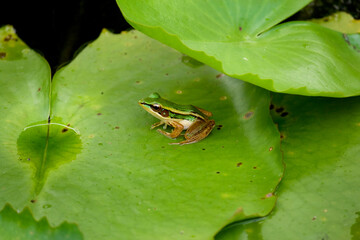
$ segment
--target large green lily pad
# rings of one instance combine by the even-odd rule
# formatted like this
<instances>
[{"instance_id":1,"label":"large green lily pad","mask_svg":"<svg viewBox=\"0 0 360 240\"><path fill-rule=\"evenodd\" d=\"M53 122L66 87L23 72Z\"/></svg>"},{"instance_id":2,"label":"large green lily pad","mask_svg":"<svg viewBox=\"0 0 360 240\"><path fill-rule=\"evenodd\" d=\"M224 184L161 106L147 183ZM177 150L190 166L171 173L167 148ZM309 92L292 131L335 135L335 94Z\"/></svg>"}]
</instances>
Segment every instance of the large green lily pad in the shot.
<instances>
[{"instance_id":1,"label":"large green lily pad","mask_svg":"<svg viewBox=\"0 0 360 240\"><path fill-rule=\"evenodd\" d=\"M228 229L221 234L218 239L347 239L359 239L360 235L359 229L360 219L360 179L359 175L360 167L359 157L360 153L360 98L335 99L311 98L278 94L273 97L274 106L273 114L283 138L282 147L286 169L284 177L279 187L278 194L279 198L275 209L269 217L256 222L243 222Z\"/></svg>"},{"instance_id":2,"label":"large green lily pad","mask_svg":"<svg viewBox=\"0 0 360 240\"><path fill-rule=\"evenodd\" d=\"M116 0L124 16L132 26L150 36L176 49L229 75L257 85L272 91L306 95L310 95L340 97L360 95L360 58L359 49L353 46L342 33L331 30L309 22L292 22L276 25L283 20L297 11L311 1L307 0L296 1L284 0L266 0L252 1L244 0L224 1L220 0L202 1L181 0L175 1L154 1L142 0L136 1Z\"/></svg>"},{"instance_id":3,"label":"large green lily pad","mask_svg":"<svg viewBox=\"0 0 360 240\"><path fill-rule=\"evenodd\" d=\"M282 176L283 171L279 143L279 135L269 115L268 108L270 97L267 91L249 84L230 78L135 31L115 35L104 31L96 41L90 44L68 65L55 74L51 88L51 99L50 116L38 114L34 107L25 108L37 104L38 100L26 99L20 107L9 105L1 114L6 115L12 111L40 115L33 119L18 123L8 135L0 139L11 144L12 150L0 149L1 160L4 167L0 176L1 181L9 183L0 189L1 204L11 203L18 209L29 206L36 220L46 216L51 226L56 226L65 221L76 223L86 239L211 239L217 231L230 222L268 214L274 206L276 198L273 193ZM199 143L182 146L168 145L173 141L149 129L156 119L141 109L137 103L138 99L145 97L154 91L159 92L162 96L179 103L196 105L213 112L217 126L209 136ZM26 83L24 76L31 70L18 72L18 77L1 94L1 102L17 99L31 91L25 88L8 95L7 90ZM31 75L33 83L49 82L49 76L41 78ZM35 62L21 58L29 68ZM1 118L0 132L7 128Z\"/></svg>"}]
</instances>

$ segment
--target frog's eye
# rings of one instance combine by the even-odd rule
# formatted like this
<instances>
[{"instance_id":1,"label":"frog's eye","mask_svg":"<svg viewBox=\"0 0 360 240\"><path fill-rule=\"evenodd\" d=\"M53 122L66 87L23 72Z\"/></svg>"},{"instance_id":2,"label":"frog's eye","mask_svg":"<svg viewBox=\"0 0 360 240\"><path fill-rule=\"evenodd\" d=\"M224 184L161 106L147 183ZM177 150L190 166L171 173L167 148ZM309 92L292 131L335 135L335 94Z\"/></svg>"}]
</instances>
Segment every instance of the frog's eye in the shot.
<instances>
[{"instance_id":1,"label":"frog's eye","mask_svg":"<svg viewBox=\"0 0 360 240\"><path fill-rule=\"evenodd\" d=\"M159 112L161 110L161 106L158 104L153 104L152 106L151 104L151 109L154 111Z\"/></svg>"}]
</instances>

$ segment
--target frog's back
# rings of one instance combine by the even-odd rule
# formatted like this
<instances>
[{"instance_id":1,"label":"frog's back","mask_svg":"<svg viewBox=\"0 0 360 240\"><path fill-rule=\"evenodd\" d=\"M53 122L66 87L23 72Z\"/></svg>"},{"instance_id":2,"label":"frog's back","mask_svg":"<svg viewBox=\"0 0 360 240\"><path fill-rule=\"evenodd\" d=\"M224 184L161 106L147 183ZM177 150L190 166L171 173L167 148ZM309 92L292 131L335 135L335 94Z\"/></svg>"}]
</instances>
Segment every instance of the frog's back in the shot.
<instances>
[{"instance_id":1,"label":"frog's back","mask_svg":"<svg viewBox=\"0 0 360 240\"><path fill-rule=\"evenodd\" d=\"M173 113L173 115L193 116L195 118L207 119L209 117L201 111L196 107L192 105L184 105L175 103L168 100L160 97L161 96L157 93L152 93L149 97L144 99L143 101L144 101L151 104L159 104L166 108ZM177 117L181 118L183 117L179 116Z\"/></svg>"},{"instance_id":2,"label":"frog's back","mask_svg":"<svg viewBox=\"0 0 360 240\"><path fill-rule=\"evenodd\" d=\"M184 115L190 115L201 118L201 119L205 119L208 117L196 107L192 105L185 105L177 104L173 104L176 105L176 110L177 108L178 112Z\"/></svg>"}]
</instances>

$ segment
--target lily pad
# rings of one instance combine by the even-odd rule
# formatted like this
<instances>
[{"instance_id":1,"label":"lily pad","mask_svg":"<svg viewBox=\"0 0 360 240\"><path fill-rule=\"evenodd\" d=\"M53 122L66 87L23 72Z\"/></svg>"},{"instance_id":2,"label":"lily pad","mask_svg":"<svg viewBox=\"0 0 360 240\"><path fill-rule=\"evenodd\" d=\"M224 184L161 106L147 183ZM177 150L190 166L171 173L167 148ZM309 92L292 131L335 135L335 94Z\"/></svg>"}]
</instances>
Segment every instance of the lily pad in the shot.
<instances>
[{"instance_id":1,"label":"lily pad","mask_svg":"<svg viewBox=\"0 0 360 240\"><path fill-rule=\"evenodd\" d=\"M2 171L0 178L3 185L0 189L0 207L12 198L12 204L16 209L20 209L24 204L30 201L29 197L34 186L31 180L32 170L28 167L23 167L24 163L32 160L18 156L17 142L20 135L23 130L34 123L42 121L47 121L50 111L50 102L49 98L51 74L49 65L41 56L34 51L28 48L15 33L14 29L10 26L0 28L0 57L0 76L0 114L1 118L0 143L1 147L0 154L0 163Z\"/></svg>"},{"instance_id":2,"label":"lily pad","mask_svg":"<svg viewBox=\"0 0 360 240\"><path fill-rule=\"evenodd\" d=\"M304 95L340 97L360 95L360 55L358 51L348 44L342 33L331 30L309 22L289 22L276 25L306 5L310 0L295 1L283 0L250 1L246 0L230 1L215 0L211 1L150 1L144 0L134 1L116 0L124 16L131 25L146 34L228 75L257 85L272 91Z\"/></svg>"},{"instance_id":3,"label":"lily pad","mask_svg":"<svg viewBox=\"0 0 360 240\"><path fill-rule=\"evenodd\" d=\"M15 211L10 205L6 205L0 212L0 233L2 239L25 239L44 240L48 239L55 240L64 240L68 239L73 240L78 240L83 239L81 234L76 225L67 223L62 223L59 227L55 228L50 227L47 220L44 218L38 221L34 219L31 213L27 208L20 212Z\"/></svg>"},{"instance_id":4,"label":"lily pad","mask_svg":"<svg viewBox=\"0 0 360 240\"><path fill-rule=\"evenodd\" d=\"M360 20L358 20L354 19L351 15L345 12L338 12L324 18L316 19L312 19L311 22L316 23L324 27L338 31L343 33L350 34L360 33Z\"/></svg>"},{"instance_id":5,"label":"lily pad","mask_svg":"<svg viewBox=\"0 0 360 240\"><path fill-rule=\"evenodd\" d=\"M277 200L273 193L283 174L279 142L279 134L274 126L268 111L270 97L268 91L226 76L213 69L175 51L135 31L116 35L104 31L97 40L90 44L68 65L55 74L51 88L50 118L38 119L22 124L11 134L12 144L20 143L19 156L36 153L37 163L22 162L15 156L0 159L7 162L0 178L2 182L26 182L23 193L10 185L6 187L8 196L2 188L1 198L20 207L29 206L36 219L46 216L51 226L56 226L65 221L76 223L86 239L210 239L224 226L233 221L269 214ZM165 98L178 103L195 105L212 112L217 126L207 138L197 143L183 146L176 146L167 144L181 139L171 140L150 129L151 124L158 121L138 106L137 101L153 92L158 92ZM0 154L6 156L8 149L1 149ZM11 96L1 95L4 101ZM42 146L40 136L46 140ZM25 104L35 104L30 100ZM24 79L19 76L18 83ZM27 172L21 175L15 172ZM24 70L21 75L28 74Z\"/></svg>"},{"instance_id":6,"label":"lily pad","mask_svg":"<svg viewBox=\"0 0 360 240\"><path fill-rule=\"evenodd\" d=\"M281 144L286 165L286 171L277 193L279 198L275 209L268 218L254 222L242 222L227 229L218 236L218 240L233 239L292 239L296 238L307 239L359 239L360 209L360 179L359 175L360 167L359 157L360 153L360 98L334 99L303 97L277 94L273 96L274 107L272 111L275 120L278 124L283 140ZM252 238L250 230L256 230L256 237Z\"/></svg>"}]
</instances>

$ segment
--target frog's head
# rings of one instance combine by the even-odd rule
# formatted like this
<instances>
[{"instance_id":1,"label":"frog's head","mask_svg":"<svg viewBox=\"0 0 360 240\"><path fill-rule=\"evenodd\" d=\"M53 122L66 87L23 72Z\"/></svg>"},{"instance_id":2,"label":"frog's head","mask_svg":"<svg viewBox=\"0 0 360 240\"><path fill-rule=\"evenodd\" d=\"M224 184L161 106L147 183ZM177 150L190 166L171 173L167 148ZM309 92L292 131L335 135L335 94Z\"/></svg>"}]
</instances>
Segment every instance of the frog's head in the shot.
<instances>
[{"instance_id":1,"label":"frog's head","mask_svg":"<svg viewBox=\"0 0 360 240\"><path fill-rule=\"evenodd\" d=\"M139 104L141 105L145 105L151 108L151 106L155 106L156 109L157 105L161 105L161 98L159 94L155 92L151 94L146 98L144 98L138 101Z\"/></svg>"},{"instance_id":2,"label":"frog's head","mask_svg":"<svg viewBox=\"0 0 360 240\"><path fill-rule=\"evenodd\" d=\"M168 104L167 103L168 101L162 98L161 97L158 93L155 92L151 94L146 98L142 99L138 101L139 105L145 109L148 112L157 118L162 119L168 117L169 115L167 107Z\"/></svg>"}]
</instances>

